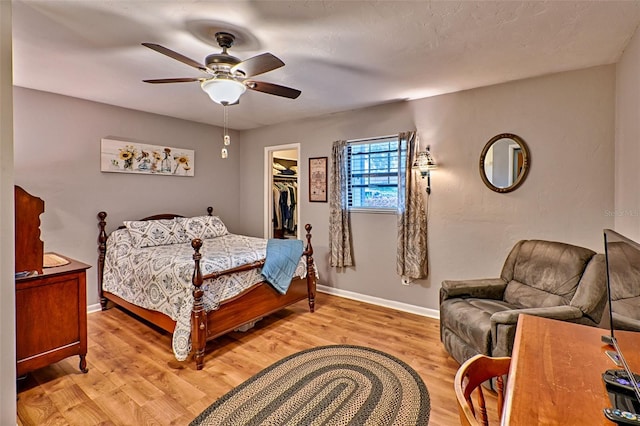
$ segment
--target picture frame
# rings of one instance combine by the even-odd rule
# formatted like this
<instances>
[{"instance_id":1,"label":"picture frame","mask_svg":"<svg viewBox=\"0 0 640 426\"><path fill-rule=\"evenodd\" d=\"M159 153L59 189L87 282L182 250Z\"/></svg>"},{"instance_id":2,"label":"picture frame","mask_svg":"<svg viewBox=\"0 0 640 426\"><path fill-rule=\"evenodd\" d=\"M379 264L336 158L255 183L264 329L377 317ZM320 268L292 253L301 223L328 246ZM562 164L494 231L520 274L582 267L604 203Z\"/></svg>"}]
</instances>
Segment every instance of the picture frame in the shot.
<instances>
[{"instance_id":1,"label":"picture frame","mask_svg":"<svg viewBox=\"0 0 640 426\"><path fill-rule=\"evenodd\" d=\"M327 202L327 169L328 157L311 157L309 160L309 202Z\"/></svg>"},{"instance_id":2,"label":"picture frame","mask_svg":"<svg viewBox=\"0 0 640 426\"><path fill-rule=\"evenodd\" d=\"M194 163L195 159L195 151L190 149L178 148L104 138L101 141L101 172L125 173L193 177L195 173Z\"/></svg>"}]
</instances>

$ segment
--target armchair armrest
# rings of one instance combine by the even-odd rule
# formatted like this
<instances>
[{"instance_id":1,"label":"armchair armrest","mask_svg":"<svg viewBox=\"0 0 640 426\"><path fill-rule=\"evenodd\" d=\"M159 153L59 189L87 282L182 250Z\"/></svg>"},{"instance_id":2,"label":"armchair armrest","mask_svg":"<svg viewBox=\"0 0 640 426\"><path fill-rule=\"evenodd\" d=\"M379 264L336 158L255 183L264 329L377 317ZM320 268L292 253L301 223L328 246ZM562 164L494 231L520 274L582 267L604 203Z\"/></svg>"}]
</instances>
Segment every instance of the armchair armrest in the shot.
<instances>
[{"instance_id":1,"label":"armchair armrest","mask_svg":"<svg viewBox=\"0 0 640 426\"><path fill-rule=\"evenodd\" d=\"M635 319L623 316L614 312L612 313L614 325L616 329L626 330L633 331L640 331L640 321Z\"/></svg>"},{"instance_id":2,"label":"armchair armrest","mask_svg":"<svg viewBox=\"0 0 640 426\"><path fill-rule=\"evenodd\" d=\"M501 300L505 290L507 282L500 278L491 278L487 279L457 280L458 281L447 280L443 281L440 291L440 302L455 297L469 297Z\"/></svg>"},{"instance_id":3,"label":"armchair armrest","mask_svg":"<svg viewBox=\"0 0 640 426\"><path fill-rule=\"evenodd\" d=\"M558 306L538 308L529 308L508 310L494 313L491 317L492 356L496 357L505 356L511 356L512 353L518 317L521 314L526 314L561 320L575 320L581 318L583 315L582 311L576 307L565 305L563 306Z\"/></svg>"},{"instance_id":4,"label":"armchair armrest","mask_svg":"<svg viewBox=\"0 0 640 426\"><path fill-rule=\"evenodd\" d=\"M497 312L491 316L492 328L499 324L517 324L518 316L521 314L525 314L560 320L575 320L581 318L583 314L579 308L567 305L558 306L533 308L516 309Z\"/></svg>"}]
</instances>

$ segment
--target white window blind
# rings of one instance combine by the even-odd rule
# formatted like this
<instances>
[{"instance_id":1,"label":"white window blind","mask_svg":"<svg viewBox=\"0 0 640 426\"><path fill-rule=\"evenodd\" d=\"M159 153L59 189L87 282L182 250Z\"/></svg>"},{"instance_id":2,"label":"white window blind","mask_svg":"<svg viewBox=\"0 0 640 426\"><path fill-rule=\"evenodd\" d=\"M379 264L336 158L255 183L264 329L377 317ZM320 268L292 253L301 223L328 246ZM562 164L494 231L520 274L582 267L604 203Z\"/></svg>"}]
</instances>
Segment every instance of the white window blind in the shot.
<instances>
[{"instance_id":1,"label":"white window blind","mask_svg":"<svg viewBox=\"0 0 640 426\"><path fill-rule=\"evenodd\" d=\"M399 173L399 168L404 167L406 156L406 147L404 143L400 143L397 136L386 137L348 142L346 155L348 179L348 202L349 208L356 209L383 210L397 210L398 204L399 175L404 180L404 173Z\"/></svg>"}]
</instances>

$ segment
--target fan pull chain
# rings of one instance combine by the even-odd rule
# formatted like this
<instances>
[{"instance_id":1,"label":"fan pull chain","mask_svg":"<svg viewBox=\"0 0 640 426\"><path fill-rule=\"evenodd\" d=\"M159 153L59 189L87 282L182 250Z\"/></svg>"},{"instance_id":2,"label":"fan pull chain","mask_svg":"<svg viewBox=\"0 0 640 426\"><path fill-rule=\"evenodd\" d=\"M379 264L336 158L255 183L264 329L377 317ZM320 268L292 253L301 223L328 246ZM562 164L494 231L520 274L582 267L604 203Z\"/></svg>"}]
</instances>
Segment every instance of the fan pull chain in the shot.
<instances>
[{"instance_id":1,"label":"fan pull chain","mask_svg":"<svg viewBox=\"0 0 640 426\"><path fill-rule=\"evenodd\" d=\"M221 154L221 158L225 159L228 158L228 151L226 147L230 145L230 137L228 134L228 130L227 125L228 117L227 106L223 104L223 131L224 135L223 138L224 146L222 149Z\"/></svg>"}]
</instances>

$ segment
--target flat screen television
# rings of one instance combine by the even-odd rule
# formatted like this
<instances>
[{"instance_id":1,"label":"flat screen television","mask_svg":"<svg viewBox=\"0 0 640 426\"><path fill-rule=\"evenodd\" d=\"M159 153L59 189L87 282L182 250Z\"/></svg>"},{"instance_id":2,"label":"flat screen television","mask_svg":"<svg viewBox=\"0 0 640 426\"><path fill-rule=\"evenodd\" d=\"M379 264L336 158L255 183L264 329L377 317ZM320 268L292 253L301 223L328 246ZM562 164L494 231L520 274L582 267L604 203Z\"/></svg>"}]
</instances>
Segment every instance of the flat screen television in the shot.
<instances>
[{"instance_id":1,"label":"flat screen television","mask_svg":"<svg viewBox=\"0 0 640 426\"><path fill-rule=\"evenodd\" d=\"M625 328L614 312L614 305L619 298L621 294L640 294L640 289L634 286L640 286L640 244L610 229L604 229L604 240L606 264L606 275L608 306L607 310L610 334L603 336L603 341L611 345L615 350L617 369L607 370L603 375L612 404L613 408L633 413L640 414L640 391L636 378L640 370L640 365L629 365L622 350L640 350L624 343L625 334L630 331L621 332L620 328ZM605 374L615 374L623 370L627 374L621 373L620 383L627 385L628 389L623 389L619 386L610 386L611 376L605 378Z\"/></svg>"}]
</instances>

